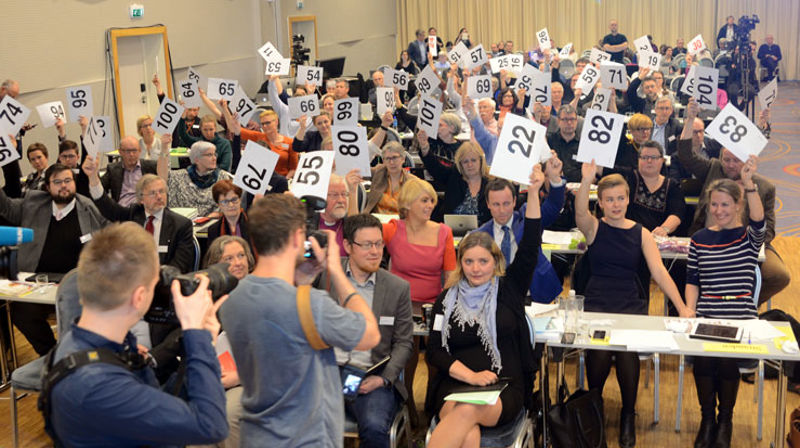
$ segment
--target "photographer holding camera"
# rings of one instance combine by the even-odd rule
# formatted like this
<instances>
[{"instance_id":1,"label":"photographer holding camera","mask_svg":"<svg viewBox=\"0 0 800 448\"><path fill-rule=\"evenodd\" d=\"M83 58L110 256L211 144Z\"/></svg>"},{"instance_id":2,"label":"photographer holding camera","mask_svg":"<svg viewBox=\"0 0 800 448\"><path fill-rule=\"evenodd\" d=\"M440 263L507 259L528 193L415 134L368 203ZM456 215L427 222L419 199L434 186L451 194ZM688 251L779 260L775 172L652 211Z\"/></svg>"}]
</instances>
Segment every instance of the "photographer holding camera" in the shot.
<instances>
[{"instance_id":1,"label":"photographer holding camera","mask_svg":"<svg viewBox=\"0 0 800 448\"><path fill-rule=\"evenodd\" d=\"M78 262L78 290L83 308L80 319L48 355L39 406L45 416L45 427L58 446L112 446L179 445L219 442L227 436L228 428L225 412L225 395L220 379L220 369L212 343L220 329L215 310L224 302L225 296L212 305L208 278L201 277L197 289L189 296L183 296L177 279L171 286L175 311L182 327L186 366L184 383L188 398L184 400L159 389L152 369L136 349L136 338L128 331L149 310L159 276L159 263L153 237L137 224L127 222L112 225L94 234L93 240L84 247Z\"/></svg>"},{"instance_id":2,"label":"photographer holding camera","mask_svg":"<svg viewBox=\"0 0 800 448\"><path fill-rule=\"evenodd\" d=\"M241 447L340 446L343 438L344 412L340 375L332 346L346 350L369 350L378 344L380 337L377 322L370 308L344 274L334 232L326 231L327 247L321 248L316 237L309 238L314 254L306 257L306 211L301 201L291 195L271 195L255 201L249 211L250 236L258 253L258 260L253 273L241 280L221 310L220 317L230 341L243 389L241 428ZM332 287L338 294L334 303L327 292L308 288L312 281L322 270L326 270Z\"/></svg>"}]
</instances>

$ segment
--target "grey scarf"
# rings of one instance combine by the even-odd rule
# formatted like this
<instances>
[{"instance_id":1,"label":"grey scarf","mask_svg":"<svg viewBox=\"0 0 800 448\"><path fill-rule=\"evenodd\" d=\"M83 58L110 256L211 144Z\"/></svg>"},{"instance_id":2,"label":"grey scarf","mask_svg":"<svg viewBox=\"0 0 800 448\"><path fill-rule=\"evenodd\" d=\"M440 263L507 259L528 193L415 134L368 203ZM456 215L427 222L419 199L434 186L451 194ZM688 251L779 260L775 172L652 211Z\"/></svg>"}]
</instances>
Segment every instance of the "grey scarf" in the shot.
<instances>
[{"instance_id":1,"label":"grey scarf","mask_svg":"<svg viewBox=\"0 0 800 448\"><path fill-rule=\"evenodd\" d=\"M497 343L496 319L497 301L499 278L495 277L483 285L475 287L469 285L468 281L462 278L457 285L450 288L446 294L443 303L444 311L442 333L442 346L449 352L448 341L450 329L450 321L451 315L462 331L467 327L477 324L479 336L492 362L492 369L498 374L502 368L501 359Z\"/></svg>"}]
</instances>

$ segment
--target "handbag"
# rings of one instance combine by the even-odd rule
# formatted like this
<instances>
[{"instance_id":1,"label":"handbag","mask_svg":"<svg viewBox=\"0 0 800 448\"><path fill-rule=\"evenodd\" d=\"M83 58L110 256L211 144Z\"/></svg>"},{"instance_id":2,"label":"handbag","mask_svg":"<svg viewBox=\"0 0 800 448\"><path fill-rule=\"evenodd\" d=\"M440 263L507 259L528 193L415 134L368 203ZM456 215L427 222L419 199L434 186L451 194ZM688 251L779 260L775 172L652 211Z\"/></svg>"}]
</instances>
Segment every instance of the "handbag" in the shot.
<instances>
[{"instance_id":1,"label":"handbag","mask_svg":"<svg viewBox=\"0 0 800 448\"><path fill-rule=\"evenodd\" d=\"M549 434L553 448L606 448L606 438L603 417L603 410L602 397L598 389L585 390L581 389L571 395L564 401L563 397L568 394L564 391L558 394L558 401L548 412Z\"/></svg>"}]
</instances>

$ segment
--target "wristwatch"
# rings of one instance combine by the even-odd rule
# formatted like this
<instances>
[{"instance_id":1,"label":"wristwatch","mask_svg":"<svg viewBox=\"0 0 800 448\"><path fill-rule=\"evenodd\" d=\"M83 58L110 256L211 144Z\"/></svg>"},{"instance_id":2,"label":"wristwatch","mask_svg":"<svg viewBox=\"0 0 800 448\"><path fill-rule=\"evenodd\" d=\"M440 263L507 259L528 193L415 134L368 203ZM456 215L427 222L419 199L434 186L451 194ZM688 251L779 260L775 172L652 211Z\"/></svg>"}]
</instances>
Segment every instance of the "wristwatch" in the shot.
<instances>
[{"instance_id":1,"label":"wristwatch","mask_svg":"<svg viewBox=\"0 0 800 448\"><path fill-rule=\"evenodd\" d=\"M758 192L758 188L757 184L754 184L752 189L751 187L750 189L746 188L744 190L745 193L751 193Z\"/></svg>"}]
</instances>

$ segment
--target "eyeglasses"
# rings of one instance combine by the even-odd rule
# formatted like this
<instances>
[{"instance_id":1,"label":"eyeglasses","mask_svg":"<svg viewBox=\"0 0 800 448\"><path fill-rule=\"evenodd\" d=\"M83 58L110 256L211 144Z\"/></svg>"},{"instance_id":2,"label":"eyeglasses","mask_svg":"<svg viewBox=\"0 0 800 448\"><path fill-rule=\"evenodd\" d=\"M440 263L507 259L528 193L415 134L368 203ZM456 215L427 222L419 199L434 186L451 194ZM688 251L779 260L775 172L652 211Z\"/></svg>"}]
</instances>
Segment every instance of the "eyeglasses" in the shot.
<instances>
[{"instance_id":1,"label":"eyeglasses","mask_svg":"<svg viewBox=\"0 0 800 448\"><path fill-rule=\"evenodd\" d=\"M75 154L71 154L63 153L59 155L59 158L68 159L76 159L77 157L77 155Z\"/></svg>"},{"instance_id":2,"label":"eyeglasses","mask_svg":"<svg viewBox=\"0 0 800 448\"><path fill-rule=\"evenodd\" d=\"M702 135L704 134L704 130L693 130L693 134L698 135Z\"/></svg>"},{"instance_id":3,"label":"eyeglasses","mask_svg":"<svg viewBox=\"0 0 800 448\"><path fill-rule=\"evenodd\" d=\"M380 250L385 246L385 244L383 240L378 240L380 241L368 242L364 242L360 243L356 242L352 242L352 244L366 250L369 250L373 248Z\"/></svg>"},{"instance_id":4,"label":"eyeglasses","mask_svg":"<svg viewBox=\"0 0 800 448\"><path fill-rule=\"evenodd\" d=\"M231 264L234 260L246 260L247 258L246 254L244 253L237 253L237 254L224 257L220 259L220 262Z\"/></svg>"},{"instance_id":5,"label":"eyeglasses","mask_svg":"<svg viewBox=\"0 0 800 448\"><path fill-rule=\"evenodd\" d=\"M334 198L332 199L339 198L346 198L348 197L348 193L347 192L335 193L330 192L326 195L330 198Z\"/></svg>"},{"instance_id":6,"label":"eyeglasses","mask_svg":"<svg viewBox=\"0 0 800 448\"><path fill-rule=\"evenodd\" d=\"M568 118L557 118L561 121L568 122L575 122L577 121L577 117L570 117Z\"/></svg>"},{"instance_id":7,"label":"eyeglasses","mask_svg":"<svg viewBox=\"0 0 800 448\"><path fill-rule=\"evenodd\" d=\"M661 156L652 156L640 155L639 158L640 160L649 161L654 161L664 158Z\"/></svg>"},{"instance_id":8,"label":"eyeglasses","mask_svg":"<svg viewBox=\"0 0 800 448\"><path fill-rule=\"evenodd\" d=\"M237 198L225 199L218 202L220 206L225 207L236 206L240 204L240 200L241 200L238 196Z\"/></svg>"},{"instance_id":9,"label":"eyeglasses","mask_svg":"<svg viewBox=\"0 0 800 448\"><path fill-rule=\"evenodd\" d=\"M152 126L152 122L148 123L143 123L143 124L139 126L139 129L150 127Z\"/></svg>"},{"instance_id":10,"label":"eyeglasses","mask_svg":"<svg viewBox=\"0 0 800 448\"><path fill-rule=\"evenodd\" d=\"M52 179L51 182L54 185L58 187L62 185L69 185L73 183L73 179L71 178L67 178L63 179Z\"/></svg>"},{"instance_id":11,"label":"eyeglasses","mask_svg":"<svg viewBox=\"0 0 800 448\"><path fill-rule=\"evenodd\" d=\"M154 190L143 194L144 197L152 198L163 195L166 195L167 192L166 189L157 189L159 190Z\"/></svg>"},{"instance_id":12,"label":"eyeglasses","mask_svg":"<svg viewBox=\"0 0 800 448\"><path fill-rule=\"evenodd\" d=\"M395 162L403 159L403 157L399 156L388 156L390 157L385 157L382 159L386 162Z\"/></svg>"}]
</instances>

